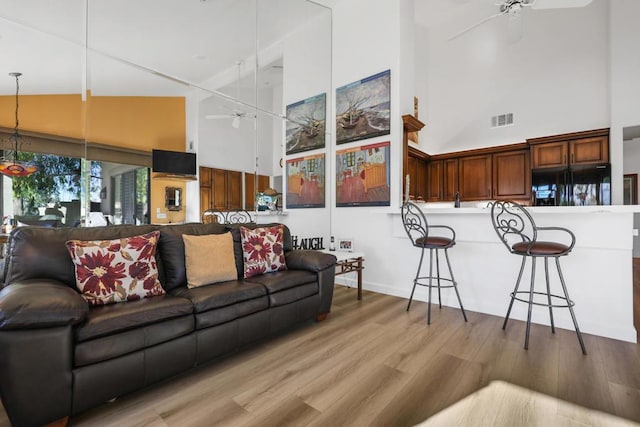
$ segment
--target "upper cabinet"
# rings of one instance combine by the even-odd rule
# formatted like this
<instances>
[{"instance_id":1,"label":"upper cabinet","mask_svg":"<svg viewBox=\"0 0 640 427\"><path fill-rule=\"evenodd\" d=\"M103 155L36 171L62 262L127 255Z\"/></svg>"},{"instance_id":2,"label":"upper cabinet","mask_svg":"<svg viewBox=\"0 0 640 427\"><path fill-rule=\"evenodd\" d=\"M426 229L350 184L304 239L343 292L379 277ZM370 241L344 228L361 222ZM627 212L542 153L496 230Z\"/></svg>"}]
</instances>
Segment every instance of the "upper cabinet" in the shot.
<instances>
[{"instance_id":1,"label":"upper cabinet","mask_svg":"<svg viewBox=\"0 0 640 427\"><path fill-rule=\"evenodd\" d=\"M468 152L451 153L440 156L434 156L428 166L428 177L427 186L429 190L427 201L451 201L455 199L455 194L459 192L461 200L468 201L499 199L514 199L524 201L529 201L531 189L531 171L529 150L525 143L506 146L496 147Z\"/></svg>"},{"instance_id":2,"label":"upper cabinet","mask_svg":"<svg viewBox=\"0 0 640 427\"><path fill-rule=\"evenodd\" d=\"M527 140L531 147L532 165L532 169L562 168L605 163L609 163L609 129L601 129L597 130L559 135L550 137L538 138Z\"/></svg>"}]
</instances>

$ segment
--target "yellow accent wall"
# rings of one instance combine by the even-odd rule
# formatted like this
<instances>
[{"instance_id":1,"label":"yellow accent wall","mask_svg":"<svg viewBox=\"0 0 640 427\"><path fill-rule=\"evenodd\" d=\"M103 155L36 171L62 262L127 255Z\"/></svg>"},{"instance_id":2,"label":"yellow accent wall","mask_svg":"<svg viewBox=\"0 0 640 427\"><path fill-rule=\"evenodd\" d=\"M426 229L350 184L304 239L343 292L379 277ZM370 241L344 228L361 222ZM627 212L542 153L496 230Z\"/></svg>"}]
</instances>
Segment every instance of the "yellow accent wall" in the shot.
<instances>
[{"instance_id":1,"label":"yellow accent wall","mask_svg":"<svg viewBox=\"0 0 640 427\"><path fill-rule=\"evenodd\" d=\"M87 103L87 140L104 144L140 150L149 151L154 148L167 150L184 151L186 134L185 99L181 97L117 97L89 96Z\"/></svg>"},{"instance_id":2,"label":"yellow accent wall","mask_svg":"<svg viewBox=\"0 0 640 427\"><path fill-rule=\"evenodd\" d=\"M186 182L170 179L154 178L152 173L151 186L151 223L175 223L184 222L186 217L186 206L184 202L186 194ZM165 191L166 187L172 187L181 188L182 198L182 209L179 211L170 211L165 208ZM160 212L166 214L166 218L157 218L157 209L160 208Z\"/></svg>"},{"instance_id":3,"label":"yellow accent wall","mask_svg":"<svg viewBox=\"0 0 640 427\"><path fill-rule=\"evenodd\" d=\"M165 97L91 96L90 91L87 97L86 110L80 94L60 95L19 95L19 129L48 134L83 139L96 143L150 152L153 148L176 151L185 151L186 129L185 98L181 97ZM186 183L174 180L151 179L151 222L184 222L186 207L177 212L169 212L165 209L164 192L166 186L183 188L183 200L186 200ZM15 123L15 95L0 96L0 127L14 128ZM156 218L157 208L168 215L166 219Z\"/></svg>"},{"instance_id":4,"label":"yellow accent wall","mask_svg":"<svg viewBox=\"0 0 640 427\"><path fill-rule=\"evenodd\" d=\"M79 139L84 139L84 104L79 93L68 95L19 95L19 130L26 130L53 135L64 136ZM0 126L11 128L15 127L15 95L0 96Z\"/></svg>"}]
</instances>

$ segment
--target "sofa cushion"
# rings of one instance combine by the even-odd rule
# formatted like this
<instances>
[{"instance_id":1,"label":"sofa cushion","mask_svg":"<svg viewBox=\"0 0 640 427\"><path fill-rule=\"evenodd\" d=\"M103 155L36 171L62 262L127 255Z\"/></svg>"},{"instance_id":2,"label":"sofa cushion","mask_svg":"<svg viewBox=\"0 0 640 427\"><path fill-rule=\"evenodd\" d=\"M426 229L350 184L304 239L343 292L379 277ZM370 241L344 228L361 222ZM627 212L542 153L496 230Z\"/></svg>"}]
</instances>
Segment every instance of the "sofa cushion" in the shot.
<instances>
[{"instance_id":1,"label":"sofa cushion","mask_svg":"<svg viewBox=\"0 0 640 427\"><path fill-rule=\"evenodd\" d=\"M134 329L81 342L75 346L74 366L78 367L103 361L168 341L187 334L194 330L194 317L191 314L138 327Z\"/></svg>"},{"instance_id":2,"label":"sofa cushion","mask_svg":"<svg viewBox=\"0 0 640 427\"><path fill-rule=\"evenodd\" d=\"M186 288L187 284L184 242L182 236L184 234L194 235L221 234L227 231L226 226L219 224L209 224L194 223L190 224L186 224L165 226L160 228L160 237L158 245L158 251L162 264L163 274L160 279L165 290L168 291L177 288Z\"/></svg>"},{"instance_id":3,"label":"sofa cushion","mask_svg":"<svg viewBox=\"0 0 640 427\"><path fill-rule=\"evenodd\" d=\"M245 280L248 282L262 284L266 288L269 298L269 303L271 307L275 307L290 303L318 293L317 273L301 270L288 270L254 277Z\"/></svg>"},{"instance_id":4,"label":"sofa cushion","mask_svg":"<svg viewBox=\"0 0 640 427\"><path fill-rule=\"evenodd\" d=\"M189 300L171 295L164 295L153 298L149 298L137 301L131 301L119 304L92 307L89 311L86 322L75 329L76 341L80 342L141 327L150 324L193 313L193 306Z\"/></svg>"},{"instance_id":5,"label":"sofa cushion","mask_svg":"<svg viewBox=\"0 0 640 427\"><path fill-rule=\"evenodd\" d=\"M188 299L193 303L195 313L199 313L214 309L231 305L236 303L266 296L267 294L265 287L257 283L235 280L208 286L203 286L195 288L181 288L173 290L171 294Z\"/></svg>"},{"instance_id":6,"label":"sofa cushion","mask_svg":"<svg viewBox=\"0 0 640 427\"><path fill-rule=\"evenodd\" d=\"M262 224L250 223L246 223L244 224L226 224L225 227L231 231L234 241L234 250L238 275L239 278L244 277L244 270L243 255L242 240L240 231L240 227L251 229L262 227L282 226L284 231L283 238L283 247L286 254L293 249L292 237L289 229L286 225L277 223Z\"/></svg>"},{"instance_id":7,"label":"sofa cushion","mask_svg":"<svg viewBox=\"0 0 640 427\"><path fill-rule=\"evenodd\" d=\"M262 227L251 229L244 227L240 227L240 231L242 240L244 271L244 277L247 278L254 276L276 271L281 271L287 269L283 245L283 241L284 229L282 225L270 227Z\"/></svg>"},{"instance_id":8,"label":"sofa cushion","mask_svg":"<svg viewBox=\"0 0 640 427\"><path fill-rule=\"evenodd\" d=\"M66 245L76 268L76 283L83 297L92 305L100 305L141 299L147 297L161 295L165 293L158 279L158 273L155 256L159 232L154 231L143 235L139 235L110 240L92 240L88 241L74 240L67 241Z\"/></svg>"},{"instance_id":9,"label":"sofa cushion","mask_svg":"<svg viewBox=\"0 0 640 427\"><path fill-rule=\"evenodd\" d=\"M209 310L204 312L196 313L195 318L195 328L198 330L232 321L237 319L269 308L269 300L266 295L261 297L239 302L234 304Z\"/></svg>"},{"instance_id":10,"label":"sofa cushion","mask_svg":"<svg viewBox=\"0 0 640 427\"><path fill-rule=\"evenodd\" d=\"M185 247L185 257L187 284L189 288L231 280L235 280L238 278L236 269L234 253L233 240L230 232L222 234L213 234L200 236L182 235Z\"/></svg>"}]
</instances>

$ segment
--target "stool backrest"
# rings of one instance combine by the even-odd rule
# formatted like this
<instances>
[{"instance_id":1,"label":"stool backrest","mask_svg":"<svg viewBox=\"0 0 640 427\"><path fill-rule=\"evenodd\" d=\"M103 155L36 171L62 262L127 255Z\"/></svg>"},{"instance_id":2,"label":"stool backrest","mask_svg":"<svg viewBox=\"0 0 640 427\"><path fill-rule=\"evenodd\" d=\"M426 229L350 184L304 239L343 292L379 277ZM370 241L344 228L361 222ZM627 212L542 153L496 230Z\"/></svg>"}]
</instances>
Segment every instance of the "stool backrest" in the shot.
<instances>
[{"instance_id":1,"label":"stool backrest","mask_svg":"<svg viewBox=\"0 0 640 427\"><path fill-rule=\"evenodd\" d=\"M253 223L254 221L249 212L245 210L239 209L227 211L221 211L214 209L207 209L202 214L202 222L205 223L234 224L244 224Z\"/></svg>"},{"instance_id":2,"label":"stool backrest","mask_svg":"<svg viewBox=\"0 0 640 427\"><path fill-rule=\"evenodd\" d=\"M428 235L428 224L425 215L418 206L411 202L405 202L401 208L401 214L404 227L409 238L414 246L421 246L416 244L416 240L420 238L426 238Z\"/></svg>"},{"instance_id":3,"label":"stool backrest","mask_svg":"<svg viewBox=\"0 0 640 427\"><path fill-rule=\"evenodd\" d=\"M491 203L491 217L493 226L498 236L510 252L513 252L512 246L516 243L523 242L531 242L536 240L537 234L535 222L529 212L521 205L512 201L496 201Z\"/></svg>"}]
</instances>

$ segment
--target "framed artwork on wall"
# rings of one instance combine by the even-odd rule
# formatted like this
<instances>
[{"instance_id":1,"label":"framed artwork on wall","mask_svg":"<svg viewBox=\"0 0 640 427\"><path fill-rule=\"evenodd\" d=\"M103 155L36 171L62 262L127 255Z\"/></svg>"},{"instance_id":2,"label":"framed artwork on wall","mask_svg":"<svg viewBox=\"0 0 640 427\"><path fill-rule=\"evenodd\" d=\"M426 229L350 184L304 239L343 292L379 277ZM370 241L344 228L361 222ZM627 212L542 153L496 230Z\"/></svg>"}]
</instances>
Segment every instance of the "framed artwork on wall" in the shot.
<instances>
[{"instance_id":1,"label":"framed artwork on wall","mask_svg":"<svg viewBox=\"0 0 640 427\"><path fill-rule=\"evenodd\" d=\"M390 133L390 69L336 89L336 143L340 144L369 138Z\"/></svg>"},{"instance_id":2,"label":"framed artwork on wall","mask_svg":"<svg viewBox=\"0 0 640 427\"><path fill-rule=\"evenodd\" d=\"M286 116L287 120L286 129L286 155L325 147L326 111L326 93L321 94L286 106Z\"/></svg>"},{"instance_id":3,"label":"framed artwork on wall","mask_svg":"<svg viewBox=\"0 0 640 427\"><path fill-rule=\"evenodd\" d=\"M290 209L297 208L325 208L325 158L324 153L292 159L286 160L286 174L287 178L286 189L286 207Z\"/></svg>"},{"instance_id":4,"label":"framed artwork on wall","mask_svg":"<svg viewBox=\"0 0 640 427\"><path fill-rule=\"evenodd\" d=\"M336 207L360 206L390 206L390 141L374 144L336 151Z\"/></svg>"}]
</instances>

